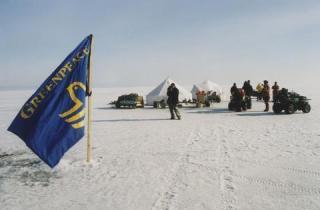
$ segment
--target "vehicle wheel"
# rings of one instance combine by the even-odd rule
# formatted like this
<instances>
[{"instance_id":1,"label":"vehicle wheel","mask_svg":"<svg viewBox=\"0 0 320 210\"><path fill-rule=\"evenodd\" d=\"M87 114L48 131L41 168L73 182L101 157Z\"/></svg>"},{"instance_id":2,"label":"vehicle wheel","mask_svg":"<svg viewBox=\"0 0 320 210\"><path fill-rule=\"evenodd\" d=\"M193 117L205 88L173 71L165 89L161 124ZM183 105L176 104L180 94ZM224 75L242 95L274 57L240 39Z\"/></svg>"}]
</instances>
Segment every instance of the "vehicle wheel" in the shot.
<instances>
[{"instance_id":1,"label":"vehicle wheel","mask_svg":"<svg viewBox=\"0 0 320 210\"><path fill-rule=\"evenodd\" d=\"M294 105L292 104L291 104L287 107L286 112L288 114L293 114L295 111Z\"/></svg>"},{"instance_id":2,"label":"vehicle wheel","mask_svg":"<svg viewBox=\"0 0 320 210\"><path fill-rule=\"evenodd\" d=\"M247 109L251 109L252 107L252 103L250 99L249 98L246 104L247 105Z\"/></svg>"},{"instance_id":3,"label":"vehicle wheel","mask_svg":"<svg viewBox=\"0 0 320 210\"><path fill-rule=\"evenodd\" d=\"M230 101L228 105L228 110L231 111L232 111L232 105Z\"/></svg>"},{"instance_id":4,"label":"vehicle wheel","mask_svg":"<svg viewBox=\"0 0 320 210\"><path fill-rule=\"evenodd\" d=\"M305 113L309 113L311 111L311 107L310 104L306 103L303 108L302 111Z\"/></svg>"},{"instance_id":5,"label":"vehicle wheel","mask_svg":"<svg viewBox=\"0 0 320 210\"><path fill-rule=\"evenodd\" d=\"M160 107L159 103L155 102L153 104L153 108L159 108Z\"/></svg>"},{"instance_id":6,"label":"vehicle wheel","mask_svg":"<svg viewBox=\"0 0 320 210\"><path fill-rule=\"evenodd\" d=\"M279 114L283 111L282 110L281 104L277 103L274 103L273 107L273 111L275 114Z\"/></svg>"},{"instance_id":7,"label":"vehicle wheel","mask_svg":"<svg viewBox=\"0 0 320 210\"><path fill-rule=\"evenodd\" d=\"M242 110L245 111L247 110L247 105L245 101L242 101L240 107L241 105Z\"/></svg>"},{"instance_id":8,"label":"vehicle wheel","mask_svg":"<svg viewBox=\"0 0 320 210\"><path fill-rule=\"evenodd\" d=\"M118 103L116 103L116 108L120 108L120 104Z\"/></svg>"}]
</instances>

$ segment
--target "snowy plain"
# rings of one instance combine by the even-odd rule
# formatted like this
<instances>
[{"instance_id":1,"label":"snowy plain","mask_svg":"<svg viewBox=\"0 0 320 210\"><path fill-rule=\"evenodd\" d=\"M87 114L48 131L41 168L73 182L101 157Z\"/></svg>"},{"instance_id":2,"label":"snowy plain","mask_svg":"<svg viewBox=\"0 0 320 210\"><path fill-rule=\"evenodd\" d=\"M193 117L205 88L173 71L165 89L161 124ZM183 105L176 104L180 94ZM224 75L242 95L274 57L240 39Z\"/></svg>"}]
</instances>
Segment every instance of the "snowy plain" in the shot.
<instances>
[{"instance_id":1,"label":"snowy plain","mask_svg":"<svg viewBox=\"0 0 320 210\"><path fill-rule=\"evenodd\" d=\"M181 108L182 120L169 120L169 111L165 109L155 109L148 107L141 109L114 109L107 104L121 94L135 92L146 95L152 88L109 88L94 90L93 127L93 160L91 164L86 164L86 139L84 138L68 151L56 168L51 169L29 150L19 138L6 130L23 104L34 91L0 91L0 209L160 209L188 209L192 210L207 209L236 209L253 210L266 209L285 210L320 209L320 96L308 89L296 91L313 99L310 102L312 109L309 114L297 113L293 115L267 113L263 113L264 105L260 102L254 102L252 111L238 113L226 110L227 102L216 104L211 108Z\"/></svg>"}]
</instances>

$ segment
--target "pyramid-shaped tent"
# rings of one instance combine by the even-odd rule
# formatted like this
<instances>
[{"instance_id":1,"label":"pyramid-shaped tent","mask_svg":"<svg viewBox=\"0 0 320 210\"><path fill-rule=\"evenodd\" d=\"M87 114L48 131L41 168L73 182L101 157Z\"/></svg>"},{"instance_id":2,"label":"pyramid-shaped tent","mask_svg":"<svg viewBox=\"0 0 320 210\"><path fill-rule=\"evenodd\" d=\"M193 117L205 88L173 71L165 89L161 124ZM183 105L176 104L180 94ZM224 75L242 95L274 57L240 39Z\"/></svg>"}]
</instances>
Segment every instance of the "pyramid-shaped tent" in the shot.
<instances>
[{"instance_id":1,"label":"pyramid-shaped tent","mask_svg":"<svg viewBox=\"0 0 320 210\"><path fill-rule=\"evenodd\" d=\"M174 81L169 78L165 80L148 94L146 97L146 101L147 105L153 105L154 102L157 101L165 100L166 101L168 97L167 96L167 90L171 83L175 83L175 85L179 91L179 101L187 100L191 100L192 98L191 93L183 88L183 87L179 85Z\"/></svg>"},{"instance_id":2,"label":"pyramid-shaped tent","mask_svg":"<svg viewBox=\"0 0 320 210\"><path fill-rule=\"evenodd\" d=\"M204 92L212 91L218 93L216 94L221 96L223 93L222 87L219 85L209 80L207 80L199 84L194 85L191 91L193 100L194 99L198 98L197 97L196 93L199 91L206 91Z\"/></svg>"}]
</instances>

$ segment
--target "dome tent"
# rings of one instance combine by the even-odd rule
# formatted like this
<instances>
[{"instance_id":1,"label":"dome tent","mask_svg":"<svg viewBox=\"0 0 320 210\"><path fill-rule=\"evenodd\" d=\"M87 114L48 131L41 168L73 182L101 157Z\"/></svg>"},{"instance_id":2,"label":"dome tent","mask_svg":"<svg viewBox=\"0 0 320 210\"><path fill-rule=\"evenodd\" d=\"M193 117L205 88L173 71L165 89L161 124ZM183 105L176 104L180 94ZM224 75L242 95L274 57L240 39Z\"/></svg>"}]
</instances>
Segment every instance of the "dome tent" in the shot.
<instances>
[{"instance_id":1,"label":"dome tent","mask_svg":"<svg viewBox=\"0 0 320 210\"><path fill-rule=\"evenodd\" d=\"M165 80L148 94L147 93L146 100L146 104L149 105L154 105L152 104L156 101L167 100L167 89L170 85L171 83L175 83L175 86L178 88L179 92L179 101L187 100L191 100L192 98L191 93L183 88L183 87L179 85L174 81L169 78Z\"/></svg>"},{"instance_id":2,"label":"dome tent","mask_svg":"<svg viewBox=\"0 0 320 210\"><path fill-rule=\"evenodd\" d=\"M207 80L199 84L194 85L191 91L193 100L194 99L198 98L197 97L196 93L199 91L206 91L204 92L212 91L218 93L216 94L221 96L223 92L221 86L209 80Z\"/></svg>"}]
</instances>

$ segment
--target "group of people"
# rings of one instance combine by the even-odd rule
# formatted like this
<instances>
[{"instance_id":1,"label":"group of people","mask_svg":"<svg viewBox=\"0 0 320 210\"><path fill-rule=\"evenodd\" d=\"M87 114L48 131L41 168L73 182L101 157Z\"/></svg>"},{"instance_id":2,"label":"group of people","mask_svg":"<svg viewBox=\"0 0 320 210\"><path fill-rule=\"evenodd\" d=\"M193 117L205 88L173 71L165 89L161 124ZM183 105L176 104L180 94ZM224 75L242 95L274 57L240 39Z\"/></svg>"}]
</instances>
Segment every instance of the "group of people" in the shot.
<instances>
[{"instance_id":1,"label":"group of people","mask_svg":"<svg viewBox=\"0 0 320 210\"><path fill-rule=\"evenodd\" d=\"M280 89L279 85L277 83L276 81L272 87L273 102L274 101L276 101L277 100ZM264 84L260 83L259 83L256 88L258 95L261 95L262 95L264 87ZM261 97L257 97L257 99L262 99L262 97L260 96Z\"/></svg>"},{"instance_id":2,"label":"group of people","mask_svg":"<svg viewBox=\"0 0 320 210\"><path fill-rule=\"evenodd\" d=\"M246 80L243 85L242 88L238 88L236 84L237 83L234 83L230 90L233 99L241 101L244 96L247 108L247 109L251 109L252 105L252 96L257 96L257 98L261 97L265 103L265 107L264 111L267 112L269 111L270 93L270 87L268 81L266 80L263 81L263 84L259 83L255 92L250 82L250 80ZM177 118L179 120L181 119L181 115L177 108L177 106L179 102L179 91L173 82L168 88L167 90L167 94L168 98L167 103L168 104L172 120ZM272 87L273 102L277 101L278 96L279 92L279 86L276 81Z\"/></svg>"},{"instance_id":3,"label":"group of people","mask_svg":"<svg viewBox=\"0 0 320 210\"><path fill-rule=\"evenodd\" d=\"M267 112L269 111L270 93L270 87L268 81L266 80L263 81L263 84L259 83L257 86L256 91L254 91L252 85L250 84L250 80L247 81L245 81L242 87L243 88L238 88L236 84L237 83L234 83L230 90L232 97L237 100L242 100L243 97L245 97L245 101L248 109L251 109L252 100L251 97L256 95L257 99L261 99L260 98L265 102L265 107L264 111ZM272 87L273 102L277 101L277 100L279 93L279 86L276 81Z\"/></svg>"}]
</instances>

